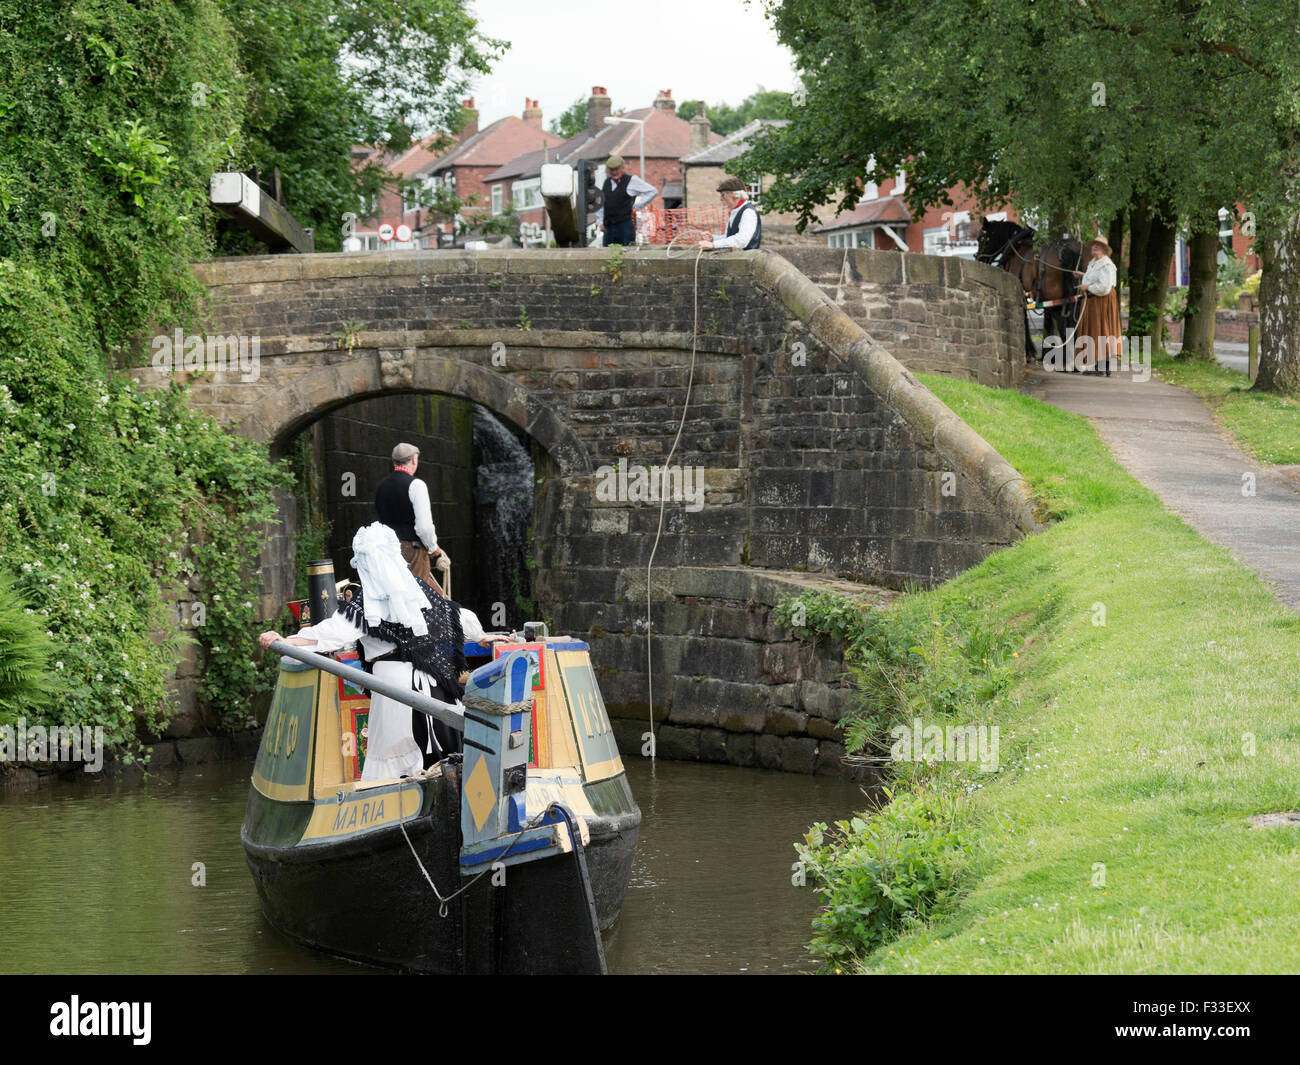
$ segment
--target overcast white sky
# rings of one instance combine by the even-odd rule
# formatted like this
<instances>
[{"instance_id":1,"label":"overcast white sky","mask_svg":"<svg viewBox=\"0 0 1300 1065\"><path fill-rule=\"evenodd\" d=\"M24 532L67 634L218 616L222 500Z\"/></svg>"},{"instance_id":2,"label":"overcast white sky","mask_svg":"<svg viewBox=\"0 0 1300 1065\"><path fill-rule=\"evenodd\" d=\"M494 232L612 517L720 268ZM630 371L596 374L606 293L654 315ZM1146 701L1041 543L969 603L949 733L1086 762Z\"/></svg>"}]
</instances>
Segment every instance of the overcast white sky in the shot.
<instances>
[{"instance_id":1,"label":"overcast white sky","mask_svg":"<svg viewBox=\"0 0 1300 1065\"><path fill-rule=\"evenodd\" d=\"M594 84L608 89L614 111L649 106L659 89L671 89L675 100L699 99L736 105L757 88L791 91L796 84L791 55L776 39L759 0L647 0L608 3L600 0L476 0L471 4L486 35L512 42L489 76L480 79L473 90L482 125L511 113L520 115L526 97L539 99L547 125L577 98L587 99Z\"/></svg>"}]
</instances>

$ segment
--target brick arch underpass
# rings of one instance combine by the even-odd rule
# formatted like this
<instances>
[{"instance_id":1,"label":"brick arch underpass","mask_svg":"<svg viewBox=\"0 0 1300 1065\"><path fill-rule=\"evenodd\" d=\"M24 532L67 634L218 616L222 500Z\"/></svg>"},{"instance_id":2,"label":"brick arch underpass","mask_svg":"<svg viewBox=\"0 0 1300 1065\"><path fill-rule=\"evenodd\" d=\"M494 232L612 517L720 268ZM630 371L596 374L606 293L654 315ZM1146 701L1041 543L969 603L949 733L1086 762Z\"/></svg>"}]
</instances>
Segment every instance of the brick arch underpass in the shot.
<instances>
[{"instance_id":1,"label":"brick arch underpass","mask_svg":"<svg viewBox=\"0 0 1300 1065\"><path fill-rule=\"evenodd\" d=\"M699 264L697 352L687 420L673 465L703 473L703 499L668 504L653 575L655 709L660 755L815 772L841 772L838 720L852 700L836 649L799 646L770 616L776 602L807 587L824 587L882 604L907 583L945 580L1037 528L1024 480L840 308L835 290L820 288L779 255L757 252L706 256ZM546 454L534 502L535 596L558 630L587 638L621 745L637 751L648 725L645 665L645 567L659 520L659 504L596 491L654 466L668 455L686 397L695 317L694 256L632 249L621 262L603 250L288 256L214 261L196 268L210 289L206 332L259 338L258 374L195 375L190 400L249 437L281 444L326 411L369 395L432 391L472 399L527 432ZM927 283L930 314L977 314L996 322L1009 298L995 270L969 263L939 264L950 285ZM284 600L292 584L294 517L289 506L263 557L267 606ZM902 266L844 257L840 277L887 268L933 278L929 257L876 253Z\"/></svg>"}]
</instances>

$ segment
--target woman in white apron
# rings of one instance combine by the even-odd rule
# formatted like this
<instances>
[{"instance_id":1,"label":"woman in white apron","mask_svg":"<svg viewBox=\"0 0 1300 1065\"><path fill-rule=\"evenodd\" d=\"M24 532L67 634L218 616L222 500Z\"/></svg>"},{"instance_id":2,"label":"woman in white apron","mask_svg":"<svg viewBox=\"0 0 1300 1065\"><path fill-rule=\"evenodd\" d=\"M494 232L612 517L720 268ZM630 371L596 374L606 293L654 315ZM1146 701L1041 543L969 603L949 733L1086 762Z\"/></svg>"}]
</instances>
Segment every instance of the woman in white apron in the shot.
<instances>
[{"instance_id":1,"label":"woman in white apron","mask_svg":"<svg viewBox=\"0 0 1300 1065\"><path fill-rule=\"evenodd\" d=\"M360 576L362 591L351 600L340 602L338 612L320 623L304 628L287 642L325 653L359 641L367 665L374 676L456 705L463 693L459 678L464 669L463 626L468 620L471 640L482 635L478 620L410 573L392 528L377 522L360 529L354 538L352 566ZM413 736L411 707L380 694L372 692L362 781L394 779L419 773L425 766L425 755ZM460 750L460 733L434 720L430 730L434 760ZM264 632L259 639L264 649L281 637L275 632Z\"/></svg>"}]
</instances>

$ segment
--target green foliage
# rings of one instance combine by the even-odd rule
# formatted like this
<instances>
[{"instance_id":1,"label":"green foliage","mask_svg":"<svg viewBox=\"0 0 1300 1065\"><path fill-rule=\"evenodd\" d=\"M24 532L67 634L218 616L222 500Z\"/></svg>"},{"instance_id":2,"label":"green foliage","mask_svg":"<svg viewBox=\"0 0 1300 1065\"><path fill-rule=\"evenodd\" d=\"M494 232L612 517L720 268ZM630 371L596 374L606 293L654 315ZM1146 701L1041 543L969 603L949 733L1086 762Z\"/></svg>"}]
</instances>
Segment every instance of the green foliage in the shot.
<instances>
[{"instance_id":1,"label":"green foliage","mask_svg":"<svg viewBox=\"0 0 1300 1065\"><path fill-rule=\"evenodd\" d=\"M609 247L609 256L608 261L602 268L612 283L616 284L621 281L626 255L625 246L616 244Z\"/></svg>"},{"instance_id":2,"label":"green foliage","mask_svg":"<svg viewBox=\"0 0 1300 1065\"><path fill-rule=\"evenodd\" d=\"M481 35L465 0L220 0L220 7L235 34L239 66L245 75L248 108L244 127L246 147L233 156L234 169L258 166L266 176L278 165L288 206L302 225L314 228L316 250L339 250L342 214L351 211L363 216L387 177L376 163L354 170L350 153L355 144L383 144L392 152L404 150L419 131L458 129L465 118L458 102L474 74L484 74L507 44ZM227 228L221 237L226 250L248 249L253 243L244 232Z\"/></svg>"},{"instance_id":3,"label":"green foliage","mask_svg":"<svg viewBox=\"0 0 1300 1065\"><path fill-rule=\"evenodd\" d=\"M0 724L14 724L19 717L35 717L51 700L57 689L57 680L52 674L52 663L55 646L33 617L34 610L26 605L16 591L10 578L0 572Z\"/></svg>"},{"instance_id":4,"label":"green foliage","mask_svg":"<svg viewBox=\"0 0 1300 1065\"><path fill-rule=\"evenodd\" d=\"M1168 291L1166 295L1164 313L1166 320L1175 321L1182 319L1187 311L1187 300L1188 288L1180 287Z\"/></svg>"},{"instance_id":5,"label":"green foliage","mask_svg":"<svg viewBox=\"0 0 1300 1065\"><path fill-rule=\"evenodd\" d=\"M586 129L588 119L587 110L587 102L585 98L578 98L569 107L550 123L549 130L567 140L576 136Z\"/></svg>"},{"instance_id":6,"label":"green foliage","mask_svg":"<svg viewBox=\"0 0 1300 1065\"><path fill-rule=\"evenodd\" d=\"M1220 287L1231 286L1242 286L1249 272L1248 262L1245 258L1232 254L1219 263L1217 274L1217 283Z\"/></svg>"},{"instance_id":7,"label":"green foliage","mask_svg":"<svg viewBox=\"0 0 1300 1065\"><path fill-rule=\"evenodd\" d=\"M712 131L724 137L758 119L789 119L792 113L791 94L786 92L766 90L760 87L734 107L724 103L706 106L706 115L709 119ZM685 100L678 105L677 112L679 117L688 121L696 115L699 100Z\"/></svg>"},{"instance_id":8,"label":"green foliage","mask_svg":"<svg viewBox=\"0 0 1300 1065\"><path fill-rule=\"evenodd\" d=\"M55 287L86 338L118 358L153 321L184 322L198 288L188 264L208 255L212 216L206 205L209 178L241 144L242 84L229 31L214 0L139 5L123 0L74 5L47 0L32 0L18 13L0 14L0 247L13 263L31 262L60 281ZM196 82L208 87L204 106L190 105Z\"/></svg>"},{"instance_id":9,"label":"green foliage","mask_svg":"<svg viewBox=\"0 0 1300 1065\"><path fill-rule=\"evenodd\" d=\"M907 594L883 610L866 606L829 592L809 591L778 604L774 616L802 639L825 637L844 643L844 661L863 697L859 706L840 721L848 751L877 753L889 750L884 738L894 724L923 717L928 724L944 720L971 720L987 717L991 705L1010 687L1014 677L1014 634L989 631L980 624L974 603L946 603L942 612L929 597Z\"/></svg>"},{"instance_id":10,"label":"green foliage","mask_svg":"<svg viewBox=\"0 0 1300 1065\"><path fill-rule=\"evenodd\" d=\"M0 14L0 236L7 257L0 261L0 567L49 646L49 675L37 687L57 687L57 701L30 704L41 723L103 725L106 741L131 755L138 747L137 724L159 731L170 711L165 682L184 643L197 638L208 661L202 694L226 724L241 724L260 683L252 674L261 524L272 516L271 490L283 481L269 464L266 449L224 431L210 418L190 408L178 387L138 390L110 364L139 361L158 322L192 325L198 288L189 266L210 253L213 223L205 203L209 178L240 145L244 92L229 28L214 0L141 4L115 0L76 6L39 0L24 6L21 18ZM204 608L173 613L173 600ZM44 652L27 644L29 666Z\"/></svg>"},{"instance_id":11,"label":"green foliage","mask_svg":"<svg viewBox=\"0 0 1300 1065\"><path fill-rule=\"evenodd\" d=\"M814 937L808 949L823 962L824 970L839 971L901 934L947 913L968 867L972 846L963 799L920 789L899 795L886 789L889 804L876 813L854 817L828 828L824 823L815 824L796 849L810 887L817 889L825 906L813 920Z\"/></svg>"},{"instance_id":12,"label":"green foliage","mask_svg":"<svg viewBox=\"0 0 1300 1065\"><path fill-rule=\"evenodd\" d=\"M1219 301L1219 308L1237 310L1239 293L1247 290L1247 280L1249 273L1249 261L1234 254L1219 263L1217 278ZM1258 300L1258 271L1251 294Z\"/></svg>"},{"instance_id":13,"label":"green foliage","mask_svg":"<svg viewBox=\"0 0 1300 1065\"><path fill-rule=\"evenodd\" d=\"M772 209L798 212L801 224L855 205L865 179L880 181L905 168L908 174L905 197L914 211L947 203L950 188L966 184L990 206L1011 201L1077 232L1107 222L1144 197L1173 211L1170 221L1259 196L1277 185L1283 130L1295 127L1294 101L1300 62L1280 44L1288 17L1278 5L1247 21L1236 18L1232 0L1202 0L1174 19L1163 0L1141 0L1102 7L1065 0L923 0L905 5L828 0L766 0L766 12L781 42L792 50L804 85L790 126L766 131L729 169L776 176L764 199ZM1253 154L1240 151L1243 136L1258 148Z\"/></svg>"}]
</instances>

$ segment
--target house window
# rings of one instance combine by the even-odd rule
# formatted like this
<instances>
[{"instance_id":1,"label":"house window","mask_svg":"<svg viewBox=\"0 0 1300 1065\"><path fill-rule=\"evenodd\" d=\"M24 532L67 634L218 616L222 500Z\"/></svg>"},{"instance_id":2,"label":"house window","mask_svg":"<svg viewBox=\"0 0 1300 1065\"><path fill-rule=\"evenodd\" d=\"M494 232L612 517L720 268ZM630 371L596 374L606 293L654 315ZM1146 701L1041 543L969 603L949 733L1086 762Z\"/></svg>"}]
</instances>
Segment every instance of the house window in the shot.
<instances>
[{"instance_id":1,"label":"house window","mask_svg":"<svg viewBox=\"0 0 1300 1065\"><path fill-rule=\"evenodd\" d=\"M760 206L760 199L762 192L762 181L761 176L753 180L748 183L748 197L751 203L756 206Z\"/></svg>"},{"instance_id":2,"label":"house window","mask_svg":"<svg viewBox=\"0 0 1300 1065\"><path fill-rule=\"evenodd\" d=\"M512 187L512 199L515 211L522 212L543 207L543 201L540 189L540 178L515 182Z\"/></svg>"},{"instance_id":3,"label":"house window","mask_svg":"<svg viewBox=\"0 0 1300 1065\"><path fill-rule=\"evenodd\" d=\"M498 215L502 213L503 209L503 185L497 184L492 186L491 193L491 210L493 215Z\"/></svg>"},{"instance_id":4,"label":"house window","mask_svg":"<svg viewBox=\"0 0 1300 1065\"><path fill-rule=\"evenodd\" d=\"M893 195L902 196L906 188L906 172L901 170L897 173L893 190Z\"/></svg>"}]
</instances>

